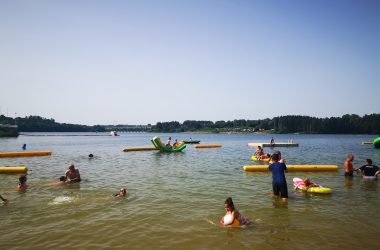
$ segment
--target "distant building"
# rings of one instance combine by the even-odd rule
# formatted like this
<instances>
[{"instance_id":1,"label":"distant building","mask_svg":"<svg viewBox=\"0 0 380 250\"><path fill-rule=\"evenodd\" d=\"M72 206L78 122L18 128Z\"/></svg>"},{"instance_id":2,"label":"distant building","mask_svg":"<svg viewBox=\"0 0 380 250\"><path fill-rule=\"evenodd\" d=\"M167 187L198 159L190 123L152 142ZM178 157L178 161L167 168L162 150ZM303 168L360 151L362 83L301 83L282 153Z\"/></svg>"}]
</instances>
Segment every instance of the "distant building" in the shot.
<instances>
[{"instance_id":1,"label":"distant building","mask_svg":"<svg viewBox=\"0 0 380 250\"><path fill-rule=\"evenodd\" d=\"M17 137L19 135L18 130L18 126L16 125L0 124L0 137Z\"/></svg>"}]
</instances>

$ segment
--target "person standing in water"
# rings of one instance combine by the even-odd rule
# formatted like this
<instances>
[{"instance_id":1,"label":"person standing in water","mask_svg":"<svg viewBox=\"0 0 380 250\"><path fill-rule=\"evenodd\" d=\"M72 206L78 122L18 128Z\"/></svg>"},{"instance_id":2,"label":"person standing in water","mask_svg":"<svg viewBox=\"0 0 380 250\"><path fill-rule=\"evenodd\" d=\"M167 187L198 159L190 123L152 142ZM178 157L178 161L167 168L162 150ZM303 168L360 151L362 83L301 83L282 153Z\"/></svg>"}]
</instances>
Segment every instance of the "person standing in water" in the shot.
<instances>
[{"instance_id":1,"label":"person standing in water","mask_svg":"<svg viewBox=\"0 0 380 250\"><path fill-rule=\"evenodd\" d=\"M286 183L285 173L287 170L285 163L279 162L280 158L281 157L277 154L275 152L272 156L272 162L274 162L270 164L268 168L272 173L272 183L273 193L274 197L281 197L283 202L287 202L288 196L287 181Z\"/></svg>"},{"instance_id":2,"label":"person standing in water","mask_svg":"<svg viewBox=\"0 0 380 250\"><path fill-rule=\"evenodd\" d=\"M354 158L353 154L348 154L346 159L344 163L345 172L345 176L351 177L353 176L353 172L358 170L354 168L352 162L354 159Z\"/></svg>"}]
</instances>

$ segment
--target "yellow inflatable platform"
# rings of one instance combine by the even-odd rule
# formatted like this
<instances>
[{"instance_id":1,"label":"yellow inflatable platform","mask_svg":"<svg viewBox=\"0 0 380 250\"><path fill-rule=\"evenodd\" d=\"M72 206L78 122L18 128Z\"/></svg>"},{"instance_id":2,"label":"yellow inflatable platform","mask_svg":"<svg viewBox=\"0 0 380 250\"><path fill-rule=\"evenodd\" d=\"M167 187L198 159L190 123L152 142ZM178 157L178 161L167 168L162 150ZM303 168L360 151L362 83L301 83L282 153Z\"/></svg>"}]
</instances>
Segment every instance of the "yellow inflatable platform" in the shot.
<instances>
[{"instance_id":1,"label":"yellow inflatable platform","mask_svg":"<svg viewBox=\"0 0 380 250\"><path fill-rule=\"evenodd\" d=\"M53 153L50 151L28 151L24 152L0 152L0 158L3 157L24 157L41 156L45 156L50 155Z\"/></svg>"},{"instance_id":2,"label":"yellow inflatable platform","mask_svg":"<svg viewBox=\"0 0 380 250\"><path fill-rule=\"evenodd\" d=\"M20 166L16 167L8 166L2 166L4 167L0 167L0 174L7 174L11 173L9 174L16 173L14 174L21 173L26 174L28 170L28 168L26 167Z\"/></svg>"},{"instance_id":3,"label":"yellow inflatable platform","mask_svg":"<svg viewBox=\"0 0 380 250\"><path fill-rule=\"evenodd\" d=\"M137 147L135 148L124 148L123 150L124 152L139 151L147 151L160 150L154 147Z\"/></svg>"},{"instance_id":4,"label":"yellow inflatable platform","mask_svg":"<svg viewBox=\"0 0 380 250\"><path fill-rule=\"evenodd\" d=\"M302 171L306 172L323 171L337 171L339 166L335 165L286 165L288 171ZM243 167L244 171L255 172L264 172L268 171L268 165L248 165Z\"/></svg>"},{"instance_id":5,"label":"yellow inflatable platform","mask_svg":"<svg viewBox=\"0 0 380 250\"><path fill-rule=\"evenodd\" d=\"M258 160L256 156L254 155L252 155L251 160L255 161L262 161L269 162L271 158L267 156L262 156L260 160Z\"/></svg>"},{"instance_id":6,"label":"yellow inflatable platform","mask_svg":"<svg viewBox=\"0 0 380 250\"><path fill-rule=\"evenodd\" d=\"M193 147L198 149L199 148L220 148L223 146L219 144L204 144L202 145L197 145Z\"/></svg>"}]
</instances>

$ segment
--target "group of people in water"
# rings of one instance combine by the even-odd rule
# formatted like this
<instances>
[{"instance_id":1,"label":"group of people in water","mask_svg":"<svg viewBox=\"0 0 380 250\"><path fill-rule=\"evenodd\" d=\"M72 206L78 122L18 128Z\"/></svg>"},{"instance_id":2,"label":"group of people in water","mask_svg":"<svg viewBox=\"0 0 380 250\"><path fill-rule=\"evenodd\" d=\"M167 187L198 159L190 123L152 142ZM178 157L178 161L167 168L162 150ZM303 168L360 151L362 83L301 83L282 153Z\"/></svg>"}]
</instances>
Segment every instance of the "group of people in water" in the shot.
<instances>
[{"instance_id":1,"label":"group of people in water","mask_svg":"<svg viewBox=\"0 0 380 250\"><path fill-rule=\"evenodd\" d=\"M356 172L364 177L374 177L376 178L380 173L380 168L375 165L373 165L373 163L371 159L367 159L365 160L365 164L359 168L354 168L352 162L354 159L354 155L352 154L348 154L344 163L345 172L345 176L350 177L352 177L354 172Z\"/></svg>"},{"instance_id":2,"label":"group of people in water","mask_svg":"<svg viewBox=\"0 0 380 250\"><path fill-rule=\"evenodd\" d=\"M174 143L173 144L172 146L171 144L171 139L172 139L170 136L166 142L165 146L169 148L176 148L178 144L178 140L176 138Z\"/></svg>"},{"instance_id":3,"label":"group of people in water","mask_svg":"<svg viewBox=\"0 0 380 250\"><path fill-rule=\"evenodd\" d=\"M59 177L59 181L52 182L45 185L46 186L59 186L68 184L73 183L78 183L81 181L81 177L79 171L79 169L75 168L74 164L70 163L68 167L63 176ZM17 192L25 192L28 186L27 183L27 179L26 175L23 175L19 177L19 182L16 187ZM118 193L114 194L113 197L125 197L127 192L125 188L121 187ZM0 195L0 199L4 202L8 202L8 199L7 199ZM89 157L90 159L94 156L90 153Z\"/></svg>"}]
</instances>

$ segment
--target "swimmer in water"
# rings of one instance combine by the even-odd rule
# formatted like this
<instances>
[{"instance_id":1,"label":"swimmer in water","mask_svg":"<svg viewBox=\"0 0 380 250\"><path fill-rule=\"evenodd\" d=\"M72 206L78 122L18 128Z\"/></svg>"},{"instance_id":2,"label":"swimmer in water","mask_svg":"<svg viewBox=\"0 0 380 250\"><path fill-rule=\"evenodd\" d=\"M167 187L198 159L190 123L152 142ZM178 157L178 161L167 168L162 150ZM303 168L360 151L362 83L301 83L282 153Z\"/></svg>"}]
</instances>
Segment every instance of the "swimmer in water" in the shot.
<instances>
[{"instance_id":1,"label":"swimmer in water","mask_svg":"<svg viewBox=\"0 0 380 250\"><path fill-rule=\"evenodd\" d=\"M25 176L21 176L19 179L19 183L18 183L16 188L18 192L19 191L25 191L27 187L26 180L27 182L27 177Z\"/></svg>"},{"instance_id":2,"label":"swimmer in water","mask_svg":"<svg viewBox=\"0 0 380 250\"><path fill-rule=\"evenodd\" d=\"M250 221L244 216L236 209L235 210L234 204L231 197L227 198L224 204L224 207L226 211L226 215L221 219L220 224L224 225L225 226L234 224L235 219L236 220L242 225L246 225L250 224ZM228 220L227 219L228 217L232 218Z\"/></svg>"},{"instance_id":3,"label":"swimmer in water","mask_svg":"<svg viewBox=\"0 0 380 250\"><path fill-rule=\"evenodd\" d=\"M122 187L121 187L119 191L119 193L112 195L116 198L117 197L125 197L126 195L126 189Z\"/></svg>"}]
</instances>

